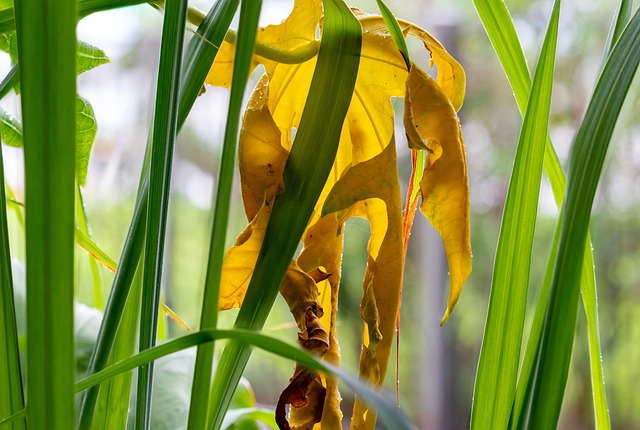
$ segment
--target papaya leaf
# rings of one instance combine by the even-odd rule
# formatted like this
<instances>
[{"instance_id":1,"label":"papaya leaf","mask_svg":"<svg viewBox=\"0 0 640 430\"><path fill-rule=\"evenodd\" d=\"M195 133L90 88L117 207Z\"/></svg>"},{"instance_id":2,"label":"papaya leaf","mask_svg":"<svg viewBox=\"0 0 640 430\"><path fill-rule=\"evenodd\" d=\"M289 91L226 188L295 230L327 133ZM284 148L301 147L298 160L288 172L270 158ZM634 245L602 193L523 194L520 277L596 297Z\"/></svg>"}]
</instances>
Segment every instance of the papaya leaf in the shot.
<instances>
[{"instance_id":1,"label":"papaya leaf","mask_svg":"<svg viewBox=\"0 0 640 430\"><path fill-rule=\"evenodd\" d=\"M23 147L23 135L21 122L15 117L2 108L0 106L0 135L2 142L9 146L16 147Z\"/></svg>"},{"instance_id":2,"label":"papaya leaf","mask_svg":"<svg viewBox=\"0 0 640 430\"><path fill-rule=\"evenodd\" d=\"M87 100L77 95L76 100L76 173L77 179L80 185L85 185L91 149L94 142L97 131L97 124L92 106Z\"/></svg>"},{"instance_id":3,"label":"papaya leaf","mask_svg":"<svg viewBox=\"0 0 640 430\"><path fill-rule=\"evenodd\" d=\"M110 61L103 50L83 41L78 41L77 61L76 64L78 75L92 69L100 65L108 63Z\"/></svg>"},{"instance_id":4,"label":"papaya leaf","mask_svg":"<svg viewBox=\"0 0 640 430\"><path fill-rule=\"evenodd\" d=\"M323 332L329 335L329 350L317 351L336 364L340 362L335 325L344 221L353 216L367 217L373 229L368 249L369 261L365 275L361 313L365 327L360 375L379 388L383 383L391 350L399 302L404 258L402 206L396 157L391 97L408 97L407 131L411 133L410 146L430 151L417 193L423 198L422 209L443 237L450 265L451 293L444 321L453 308L471 268L468 185L464 147L456 112L461 106L465 89L465 72L438 41L421 28L402 20L397 21L401 32L422 41L439 71L435 81L415 66L408 73L407 64L382 17L353 10L364 31L359 70L353 97L342 130L337 156L303 237L304 248L297 261L299 269L310 277L323 272L327 277L316 282L300 282L297 294L288 294L281 289L304 336L308 308L319 318ZM281 25L265 27L258 32L257 45L273 47L272 52L265 49L255 55L253 62L264 66L266 73L258 83L248 103L240 139L239 159L243 198L249 225L228 252L223 265L220 307L239 307L249 284L268 223L273 199L285 188L282 177L295 132L298 128L316 62L315 56L299 64L280 61L285 54L310 49L316 44L315 29L323 16L318 0L297 0L290 16ZM308 394L315 383L315 376L298 370L284 393L292 406L291 425L306 425L316 417L303 409L319 410L321 404L309 405L309 398L299 393L294 397L288 390L294 384ZM224 42L207 80L211 85L228 86L233 64L233 45ZM340 422L339 395L329 380L322 382L329 389L324 401L322 423ZM366 427L374 426L376 416L358 400L353 423L366 420ZM289 269L282 288L287 289L287 280L296 275L295 262Z\"/></svg>"}]
</instances>

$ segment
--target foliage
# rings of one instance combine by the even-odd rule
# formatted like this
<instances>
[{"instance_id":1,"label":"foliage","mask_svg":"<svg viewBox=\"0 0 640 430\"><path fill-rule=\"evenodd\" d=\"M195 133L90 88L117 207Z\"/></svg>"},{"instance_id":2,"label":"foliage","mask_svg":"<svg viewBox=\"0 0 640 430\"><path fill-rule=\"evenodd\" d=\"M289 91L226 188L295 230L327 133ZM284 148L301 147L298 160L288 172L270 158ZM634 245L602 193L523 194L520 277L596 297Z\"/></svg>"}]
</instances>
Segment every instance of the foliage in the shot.
<instances>
[{"instance_id":1,"label":"foliage","mask_svg":"<svg viewBox=\"0 0 640 430\"><path fill-rule=\"evenodd\" d=\"M342 428L340 381L357 394L350 417L352 428L375 428L377 418L389 428L413 428L401 410L377 392L383 388L398 331L408 241L417 204L442 238L450 275L449 295L441 325L448 320L471 270L470 202L467 159L458 112L465 96L466 76L461 66L431 34L411 22L395 18L383 1L377 0L381 15L368 14L337 0L295 0L292 13L281 24L258 27L262 1L218 0L205 16L182 0L159 1L150 4L164 13L155 103L133 216L118 262L97 244L84 206L83 193L99 122L88 99L76 94L76 76L110 62L103 50L75 39L76 16L145 2L133 0L64 0L53 10L44 1L31 5L0 3L0 49L8 53L12 68L0 85L0 98L13 91L20 97L21 114L0 108L0 138L25 156L25 197L5 186L0 192L0 384L8 395L0 397L0 428L212 428L257 429L259 421L272 428ZM474 0L478 14L503 66L524 119L507 194L494 266L491 296L476 379L471 422L472 428L555 428L558 424L573 347L580 291L587 318L591 388L597 429L611 428L605 389L589 223L594 197L611 136L640 59L640 12L632 16L631 1L621 0L605 49L600 77L573 146L567 182L548 132L558 29L562 27L559 0L555 2L533 80L508 10L501 0ZM205 84L231 89L214 203L199 330L168 341L162 311L190 330L162 299L164 254L171 228L169 212L175 139ZM360 338L359 380L340 368L341 347L351 346L354 328L339 325L347 308L344 291L345 233L354 218L363 218L370 228L356 333ZM259 407L243 374L255 347L295 361L295 370L272 411ZM537 277L532 264L543 169L549 179L560 211L531 327L526 324L529 286ZM297 327L296 346L261 333L279 291ZM248 224L225 253L226 238L234 219L230 212L236 151L238 155L242 200ZM102 308L102 266L115 273L104 311L77 304L82 263L87 261L95 307ZM411 159L410 177L402 177L395 137L394 106L400 108ZM16 261L6 209L13 208L26 242L25 264ZM246 82L256 68L264 71L253 88L241 119ZM220 329L218 321L236 314L217 311L240 307L233 329ZM428 74L418 66L421 56L407 47L416 43L427 50ZM73 242L90 255L84 261L73 255ZM194 32L183 56L185 27ZM213 359L220 339L226 339L219 361ZM229 27L240 6L238 31ZM0 155L0 181L4 182L3 160ZM401 183L408 183L404 206ZM391 100L404 98L402 107Z\"/></svg>"}]
</instances>

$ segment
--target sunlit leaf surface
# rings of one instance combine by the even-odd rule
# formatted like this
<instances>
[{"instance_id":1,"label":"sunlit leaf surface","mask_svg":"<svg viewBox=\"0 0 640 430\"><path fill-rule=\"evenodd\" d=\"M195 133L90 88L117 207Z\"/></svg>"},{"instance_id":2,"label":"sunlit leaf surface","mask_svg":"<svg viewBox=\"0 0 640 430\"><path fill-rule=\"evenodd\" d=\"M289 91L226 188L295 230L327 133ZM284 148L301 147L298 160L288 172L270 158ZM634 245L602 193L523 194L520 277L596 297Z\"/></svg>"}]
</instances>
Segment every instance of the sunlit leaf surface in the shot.
<instances>
[{"instance_id":1,"label":"sunlit leaf surface","mask_svg":"<svg viewBox=\"0 0 640 430\"><path fill-rule=\"evenodd\" d=\"M411 147L428 152L418 195L422 197L421 209L441 235L449 262L451 289L443 323L454 307L471 267L471 252L469 240L469 200L465 150L456 112L463 102L466 78L461 67L435 38L422 29L405 21L399 21L403 34L417 38L423 42L438 73L434 80L413 64L409 71L381 16L369 15L353 9L364 30L359 72L352 100L343 126L339 149L331 172L303 237L303 251L290 267L281 290L300 329L299 340L303 346L337 364L340 356L335 327L344 224L352 216L364 217L370 222L371 230L360 314L364 325L360 368L361 376L377 387L383 384L392 347L402 281L403 259L403 224L401 192L397 166L392 97L405 97L405 125ZM281 24L260 29L257 38L258 46L268 47L254 57L254 63L263 65L266 71L254 89L245 112L240 140L239 157L243 199L249 224L226 254L221 283L220 309L240 306L250 280L268 222L273 201L283 189L282 174L303 109L316 63L315 55L305 62L293 63L289 54L310 52L317 46L316 29L322 22L322 8L318 0L297 0L290 16ZM288 424L293 428L306 428L322 420L322 425L340 427L339 396L335 382L303 369L297 369L290 384L283 392L279 405L280 421L286 404L293 405ZM225 87L230 84L233 61L233 45L224 42L206 83ZM357 400L352 421L353 428L374 428L375 414Z\"/></svg>"}]
</instances>

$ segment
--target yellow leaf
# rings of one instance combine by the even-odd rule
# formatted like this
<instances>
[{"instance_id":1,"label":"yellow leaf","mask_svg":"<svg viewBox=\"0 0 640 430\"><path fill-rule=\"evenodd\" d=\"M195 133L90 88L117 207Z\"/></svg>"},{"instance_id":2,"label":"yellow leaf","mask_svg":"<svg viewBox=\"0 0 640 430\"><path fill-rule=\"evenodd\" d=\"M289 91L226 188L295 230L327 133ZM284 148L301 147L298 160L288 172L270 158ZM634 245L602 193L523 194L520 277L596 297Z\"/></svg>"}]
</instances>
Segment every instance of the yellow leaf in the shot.
<instances>
[{"instance_id":1,"label":"yellow leaf","mask_svg":"<svg viewBox=\"0 0 640 430\"><path fill-rule=\"evenodd\" d=\"M364 326L360 370L362 376L378 387L384 382L393 341L402 281L403 243L402 206L395 148L392 97L406 97L405 122L411 147L429 151L420 188L422 210L442 236L451 271L451 294L445 320L452 309L470 269L468 190L464 148L456 113L462 104L465 90L465 72L437 40L424 30L406 21L398 20L404 35L422 41L437 69L435 81L414 65L409 71L382 18L353 9L363 28L361 59L353 97L343 127L336 160L303 237L304 248L287 273L281 291L287 300L301 332L300 339L303 344L311 338L310 349L318 345L312 333L318 326L328 331L328 349L315 349L334 363L339 363L336 318L344 222L355 215L369 220L371 229L361 311ZM315 56L295 62L297 52L312 52L317 45L316 29L322 26L321 0L295 0L293 12L283 23L258 30L254 65L263 64L265 72L250 97L240 136L239 157L243 199L247 216L251 223L225 258L221 290L229 295L221 303L239 305L248 283L268 220L269 205L282 189L282 174L305 104L316 62ZM292 427L308 428L318 418L318 380L314 374L302 376L298 370L279 405L281 415L285 404L299 404L303 409L291 408ZM335 381L321 377L322 386L327 388L321 423L328 428L339 428L342 415L339 409L340 398ZM225 41L207 78L208 84L228 86L231 81L233 46ZM373 429L376 414L357 400L354 410L352 427Z\"/></svg>"},{"instance_id":2,"label":"yellow leaf","mask_svg":"<svg viewBox=\"0 0 640 430\"><path fill-rule=\"evenodd\" d=\"M442 238L447 256L451 281L450 292L447 309L442 319L442 324L447 320L457 301L465 281L471 271L471 253L469 223L469 193L465 150L459 121L454 108L450 101L432 78L413 66L407 84L407 95L405 99L405 127L416 132L430 150L427 156L423 179L420 184L420 191L423 199L420 208Z\"/></svg>"}]
</instances>

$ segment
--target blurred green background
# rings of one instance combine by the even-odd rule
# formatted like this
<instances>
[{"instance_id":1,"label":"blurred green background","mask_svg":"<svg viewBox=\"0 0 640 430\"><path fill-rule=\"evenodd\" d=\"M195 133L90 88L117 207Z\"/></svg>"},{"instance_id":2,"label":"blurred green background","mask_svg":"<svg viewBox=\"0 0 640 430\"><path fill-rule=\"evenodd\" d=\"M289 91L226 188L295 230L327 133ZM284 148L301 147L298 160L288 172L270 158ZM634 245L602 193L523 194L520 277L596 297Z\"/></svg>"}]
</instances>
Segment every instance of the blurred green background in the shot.
<instances>
[{"instance_id":1,"label":"blurred green background","mask_svg":"<svg viewBox=\"0 0 640 430\"><path fill-rule=\"evenodd\" d=\"M448 292L447 265L439 238L423 217L417 216L409 247L403 303L400 366L401 405L423 429L462 429L468 427L474 379L484 325L499 225L521 121L511 90L480 23L471 0L386 1L397 16L413 22L434 34L461 63L467 72L467 98L460 113L466 145L471 190L473 270L452 317L443 328L438 327ZM80 76L78 92L93 104L98 122L98 133L91 157L87 185L82 189L95 241L117 261L131 216L153 102L162 16L147 5L92 15L79 23L78 37L103 49L112 62ZM636 78L616 130L596 200L591 227L595 257L606 387L614 429L640 429L640 396L636 387L640 380L640 79ZM211 215L211 206L228 102L228 91L209 87L200 98L179 137L176 154L164 277L165 301L193 328L198 324ZM552 106L551 138L565 167L572 139L594 86L609 25L617 0L593 0L563 3ZM369 228L366 221L356 219L347 224L339 316L339 330L344 367L356 373L361 332L359 310ZM587 429L594 428L590 388L584 315L580 312L571 371L560 428ZM507 0L531 68L535 64L552 1ZM292 372L292 363L255 351L246 374L261 404L273 405ZM535 300L557 214L548 182L543 179L529 300ZM89 256L78 249L77 295L81 303L102 308L114 274L101 268L101 294L94 292ZM266 328L269 334L294 342L296 327L283 300L279 298ZM23 193L21 151L4 146L6 178L21 202ZM279 23L291 9L292 1L265 0L261 23ZM246 223L237 185L227 241L231 244ZM405 189L409 176L410 162L401 122L396 120L401 178ZM12 248L19 259L25 252L15 212L10 212ZM429 56L418 43L410 43L413 61L427 68ZM372 14L378 12L375 0L353 0L350 4ZM183 335L186 330L168 320L167 336ZM16 99L6 99L2 105L13 113L19 111ZM222 325L231 325L237 311L223 312ZM389 395L393 395L394 373L392 364L387 379ZM343 410L348 413L353 395L344 392ZM0 57L1 71L9 70L9 56ZM206 11L211 3L199 0L191 3ZM395 103L399 115L403 103ZM259 75L253 74L250 88Z\"/></svg>"}]
</instances>

